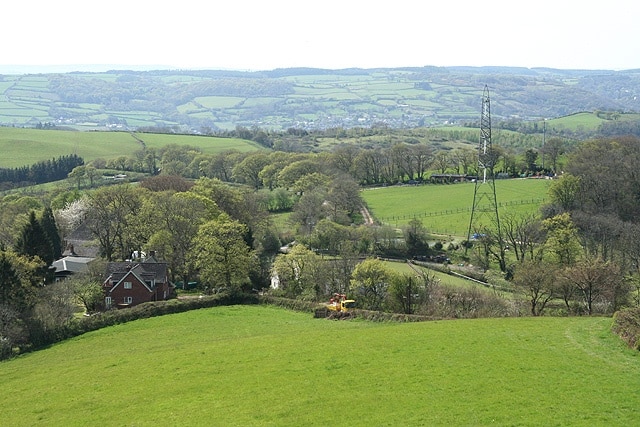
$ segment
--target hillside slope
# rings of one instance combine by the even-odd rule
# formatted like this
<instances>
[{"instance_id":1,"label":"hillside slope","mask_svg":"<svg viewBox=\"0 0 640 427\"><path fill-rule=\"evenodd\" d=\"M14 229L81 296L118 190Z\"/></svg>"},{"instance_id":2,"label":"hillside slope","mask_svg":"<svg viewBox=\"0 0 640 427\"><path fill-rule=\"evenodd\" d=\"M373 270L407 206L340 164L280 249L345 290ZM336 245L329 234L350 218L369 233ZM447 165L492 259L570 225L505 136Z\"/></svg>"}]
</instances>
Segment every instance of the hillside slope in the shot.
<instances>
[{"instance_id":1,"label":"hillside slope","mask_svg":"<svg viewBox=\"0 0 640 427\"><path fill-rule=\"evenodd\" d=\"M459 320L406 324L315 320L308 314L261 306L234 306L200 310L137 321L97 331L0 364L0 398L3 402L0 424L13 426L56 425L243 425L322 425L331 424L367 425L609 425L635 425L640 401L640 357L610 332L611 318L520 318Z\"/></svg>"},{"instance_id":2,"label":"hillside slope","mask_svg":"<svg viewBox=\"0 0 640 427\"><path fill-rule=\"evenodd\" d=\"M423 67L417 68L331 70L300 68L255 72L199 70L121 71L94 73L0 75L0 125L33 126L44 123L87 129L134 129L142 127L164 127L199 132L233 129L237 126L285 129L292 127L310 129L382 125L393 127L412 127L464 122L477 119L482 91L487 84L492 94L492 113L497 118L539 119L562 116L582 111L640 111L640 70L618 71L594 71L493 67Z\"/></svg>"}]
</instances>

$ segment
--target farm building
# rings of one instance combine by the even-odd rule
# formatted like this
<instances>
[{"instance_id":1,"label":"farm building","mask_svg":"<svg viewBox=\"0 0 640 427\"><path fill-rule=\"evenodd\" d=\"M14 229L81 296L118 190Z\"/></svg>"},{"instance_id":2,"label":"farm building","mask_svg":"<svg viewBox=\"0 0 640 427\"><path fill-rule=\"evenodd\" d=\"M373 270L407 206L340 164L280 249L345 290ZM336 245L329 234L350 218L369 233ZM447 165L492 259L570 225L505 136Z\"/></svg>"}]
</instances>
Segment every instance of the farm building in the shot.
<instances>
[{"instance_id":1,"label":"farm building","mask_svg":"<svg viewBox=\"0 0 640 427\"><path fill-rule=\"evenodd\" d=\"M95 259L90 257L70 256L66 256L53 262L51 267L55 269L55 281L63 280L74 274L86 272L88 271L88 263Z\"/></svg>"},{"instance_id":2,"label":"farm building","mask_svg":"<svg viewBox=\"0 0 640 427\"><path fill-rule=\"evenodd\" d=\"M456 174L432 174L430 177L430 181L436 183L444 183L463 182L472 180L476 178L475 176Z\"/></svg>"}]
</instances>

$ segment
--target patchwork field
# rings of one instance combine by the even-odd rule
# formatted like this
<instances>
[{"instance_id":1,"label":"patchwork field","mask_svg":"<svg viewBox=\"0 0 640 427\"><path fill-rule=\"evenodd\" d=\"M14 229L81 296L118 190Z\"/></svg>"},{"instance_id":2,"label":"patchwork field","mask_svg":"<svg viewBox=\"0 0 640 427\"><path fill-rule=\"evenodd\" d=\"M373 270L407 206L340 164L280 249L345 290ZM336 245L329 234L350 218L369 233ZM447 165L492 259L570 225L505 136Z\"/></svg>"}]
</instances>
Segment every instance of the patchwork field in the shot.
<instances>
[{"instance_id":1,"label":"patchwork field","mask_svg":"<svg viewBox=\"0 0 640 427\"><path fill-rule=\"evenodd\" d=\"M35 126L39 123L53 123L84 130L105 130L115 127L130 130L143 126L180 127L198 131L202 126L232 131L237 125L284 131L293 125L313 129L360 126L368 127L383 123L391 127L407 128L469 122L479 120L482 92L485 85L490 87L494 118L500 120L521 117L525 121L537 120L540 126L544 117L549 118L547 132L593 132L602 122L623 120L627 113L607 115L605 111L638 111L638 100L631 95L639 77L626 71L605 73L594 79L589 71L515 69L508 67L475 68L471 67L420 67L416 68L328 70L318 69L281 69L257 72L242 72L231 70L149 70L145 71L115 70L106 72L0 75L0 124L7 126Z\"/></svg>"},{"instance_id":2,"label":"patchwork field","mask_svg":"<svg viewBox=\"0 0 640 427\"><path fill-rule=\"evenodd\" d=\"M261 306L235 306L209 309L137 321L93 332L38 352L0 363L0 398L3 402L0 425L14 426L159 425L281 426L342 425L416 425L622 426L635 425L640 398L640 354L627 348L610 332L611 318L524 318L457 320L409 324L326 321L307 314Z\"/></svg>"}]
</instances>

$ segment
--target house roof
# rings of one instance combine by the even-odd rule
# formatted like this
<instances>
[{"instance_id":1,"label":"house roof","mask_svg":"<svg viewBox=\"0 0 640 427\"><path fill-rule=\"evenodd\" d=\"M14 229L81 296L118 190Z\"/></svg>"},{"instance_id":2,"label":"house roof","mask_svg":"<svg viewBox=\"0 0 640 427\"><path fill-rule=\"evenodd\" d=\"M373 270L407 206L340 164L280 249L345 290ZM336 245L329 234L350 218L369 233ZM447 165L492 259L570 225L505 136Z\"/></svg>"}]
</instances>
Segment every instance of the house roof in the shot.
<instances>
[{"instance_id":1,"label":"house roof","mask_svg":"<svg viewBox=\"0 0 640 427\"><path fill-rule=\"evenodd\" d=\"M99 248L94 236L87 226L87 222L84 222L74 230L65 239L66 247L73 246L73 254L89 257L97 257L99 252ZM71 254L69 250L66 254Z\"/></svg>"},{"instance_id":2,"label":"house roof","mask_svg":"<svg viewBox=\"0 0 640 427\"><path fill-rule=\"evenodd\" d=\"M77 273L84 272L88 271L88 263L94 259L89 257L68 256L53 262L51 267L55 267L56 273L67 272Z\"/></svg>"},{"instance_id":3,"label":"house roof","mask_svg":"<svg viewBox=\"0 0 640 427\"><path fill-rule=\"evenodd\" d=\"M122 282L126 280L127 277L131 276L135 276L140 283L150 292L154 292L148 282L152 283L154 278L149 275L144 275L136 274L136 270L138 269L138 264L130 270L126 272L119 278L114 278L114 275L111 276L112 280L117 280L117 283L111 288L109 292L111 292L117 288ZM118 273L114 274L118 276Z\"/></svg>"},{"instance_id":4,"label":"house roof","mask_svg":"<svg viewBox=\"0 0 640 427\"><path fill-rule=\"evenodd\" d=\"M164 283L167 278L167 263L149 262L144 263L132 262L111 262L107 264L107 269L106 276L111 278L112 281L118 282L131 271L144 281L150 281L155 280L159 282Z\"/></svg>"}]
</instances>

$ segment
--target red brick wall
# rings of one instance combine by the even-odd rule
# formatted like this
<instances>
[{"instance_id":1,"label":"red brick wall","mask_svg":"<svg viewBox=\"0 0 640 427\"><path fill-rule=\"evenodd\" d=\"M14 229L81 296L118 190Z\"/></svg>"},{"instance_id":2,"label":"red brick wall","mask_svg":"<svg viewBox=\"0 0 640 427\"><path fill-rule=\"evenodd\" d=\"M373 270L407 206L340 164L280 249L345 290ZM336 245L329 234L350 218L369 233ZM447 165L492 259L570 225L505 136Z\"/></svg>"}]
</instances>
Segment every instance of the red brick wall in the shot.
<instances>
[{"instance_id":1,"label":"red brick wall","mask_svg":"<svg viewBox=\"0 0 640 427\"><path fill-rule=\"evenodd\" d=\"M107 296L111 296L112 300L112 306L122 306L125 302L125 297L132 297L132 302L130 306L136 305L144 302L153 301L154 299L155 292L149 292L149 289L132 274L128 274L120 283L107 294ZM124 281L132 283L132 289L124 289Z\"/></svg>"}]
</instances>

